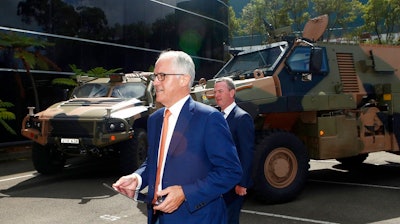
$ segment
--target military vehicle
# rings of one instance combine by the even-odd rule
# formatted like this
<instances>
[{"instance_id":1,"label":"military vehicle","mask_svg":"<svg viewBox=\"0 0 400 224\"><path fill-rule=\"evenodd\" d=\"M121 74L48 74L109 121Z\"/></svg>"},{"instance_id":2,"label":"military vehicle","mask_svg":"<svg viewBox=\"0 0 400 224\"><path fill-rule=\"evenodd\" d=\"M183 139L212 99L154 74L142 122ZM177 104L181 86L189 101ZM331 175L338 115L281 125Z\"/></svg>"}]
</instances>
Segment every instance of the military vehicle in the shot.
<instances>
[{"instance_id":1,"label":"military vehicle","mask_svg":"<svg viewBox=\"0 0 400 224\"><path fill-rule=\"evenodd\" d=\"M104 157L108 156L112 158L119 157L119 165L121 172L125 174L133 172L145 159L147 150L147 136L146 132L147 118L155 109L153 85L148 72L135 72L128 74L113 74L108 78L78 77L80 85L74 89L69 100L57 103L38 113L34 113L34 108L30 107L29 112L22 122L21 134L33 141L32 158L35 169L41 174L54 174L62 170L68 158L82 156Z\"/></svg>"},{"instance_id":2,"label":"military vehicle","mask_svg":"<svg viewBox=\"0 0 400 224\"><path fill-rule=\"evenodd\" d=\"M320 160L336 159L347 166L361 164L367 157L369 153L383 151L399 154L400 126L400 62L400 47L350 43L332 43L318 41L327 27L328 17L324 15L310 20L305 26L302 37L281 36L278 41L264 45L244 48L230 59L214 77L205 84L193 88L191 94L194 99L210 105L215 105L213 90L215 79L222 77L231 77L234 81L237 89L236 96L237 103L254 117L256 132L256 147L254 167L254 190L256 197L267 203L279 203L291 201L301 193L307 180L310 159Z\"/></svg>"}]
</instances>

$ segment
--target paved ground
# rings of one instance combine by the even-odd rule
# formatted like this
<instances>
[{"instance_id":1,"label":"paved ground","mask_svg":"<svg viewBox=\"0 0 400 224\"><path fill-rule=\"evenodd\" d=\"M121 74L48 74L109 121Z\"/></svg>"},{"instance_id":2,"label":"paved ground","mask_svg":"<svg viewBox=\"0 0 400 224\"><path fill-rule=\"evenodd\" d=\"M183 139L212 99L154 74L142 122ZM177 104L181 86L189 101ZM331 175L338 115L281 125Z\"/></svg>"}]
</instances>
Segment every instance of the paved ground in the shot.
<instances>
[{"instance_id":1,"label":"paved ground","mask_svg":"<svg viewBox=\"0 0 400 224\"><path fill-rule=\"evenodd\" d=\"M0 146L0 162L3 161L18 159L23 158L30 157L31 153L31 143L22 142L21 144L10 145Z\"/></svg>"}]
</instances>

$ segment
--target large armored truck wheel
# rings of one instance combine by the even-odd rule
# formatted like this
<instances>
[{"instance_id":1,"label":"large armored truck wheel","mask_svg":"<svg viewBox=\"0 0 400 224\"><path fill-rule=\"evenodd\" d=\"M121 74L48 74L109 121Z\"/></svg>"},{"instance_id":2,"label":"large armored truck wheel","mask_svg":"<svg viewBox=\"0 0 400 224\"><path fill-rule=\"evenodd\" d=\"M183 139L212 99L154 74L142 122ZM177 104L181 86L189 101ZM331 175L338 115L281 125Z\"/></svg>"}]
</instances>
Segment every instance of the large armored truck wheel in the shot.
<instances>
[{"instance_id":1,"label":"large armored truck wheel","mask_svg":"<svg viewBox=\"0 0 400 224\"><path fill-rule=\"evenodd\" d=\"M146 159L148 146L147 139L147 132L143 129L134 129L134 136L132 139L122 142L117 145L119 152L119 164L121 175L125 175L133 173L144 161Z\"/></svg>"},{"instance_id":2,"label":"large armored truck wheel","mask_svg":"<svg viewBox=\"0 0 400 224\"><path fill-rule=\"evenodd\" d=\"M43 146L37 143L33 143L32 148L32 159L34 167L38 172L45 175L48 174L54 174L62 171L63 168L65 164L65 158L62 157L61 153L52 147L52 145L47 145Z\"/></svg>"},{"instance_id":3,"label":"large armored truck wheel","mask_svg":"<svg viewBox=\"0 0 400 224\"><path fill-rule=\"evenodd\" d=\"M304 144L294 135L288 132L279 131L269 133L257 146L255 166L255 178L254 188L257 199L259 199L264 203L270 204L287 202L292 200L300 194L304 187L307 179L309 167L309 158Z\"/></svg>"}]
</instances>

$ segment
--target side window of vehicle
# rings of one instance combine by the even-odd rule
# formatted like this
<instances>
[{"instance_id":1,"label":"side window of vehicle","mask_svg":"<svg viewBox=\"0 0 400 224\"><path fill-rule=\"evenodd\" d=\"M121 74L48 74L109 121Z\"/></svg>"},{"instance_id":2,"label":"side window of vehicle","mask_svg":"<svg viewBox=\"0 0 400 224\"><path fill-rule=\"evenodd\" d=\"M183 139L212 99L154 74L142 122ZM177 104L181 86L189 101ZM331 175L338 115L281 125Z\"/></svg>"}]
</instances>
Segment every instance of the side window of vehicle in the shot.
<instances>
[{"instance_id":1,"label":"side window of vehicle","mask_svg":"<svg viewBox=\"0 0 400 224\"><path fill-rule=\"evenodd\" d=\"M290 71L298 73L328 73L328 65L326 53L325 48L314 47L308 46L300 46L295 48L293 52L289 57L286 62L286 64L290 70Z\"/></svg>"}]
</instances>

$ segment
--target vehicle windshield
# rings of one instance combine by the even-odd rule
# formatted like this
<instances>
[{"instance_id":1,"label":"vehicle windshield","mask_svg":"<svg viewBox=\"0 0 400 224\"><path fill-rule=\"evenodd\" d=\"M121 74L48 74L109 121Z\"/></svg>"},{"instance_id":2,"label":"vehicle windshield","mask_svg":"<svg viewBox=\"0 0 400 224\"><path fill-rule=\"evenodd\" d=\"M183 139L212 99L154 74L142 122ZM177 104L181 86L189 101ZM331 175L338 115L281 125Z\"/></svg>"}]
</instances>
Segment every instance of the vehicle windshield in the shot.
<instances>
[{"instance_id":1,"label":"vehicle windshield","mask_svg":"<svg viewBox=\"0 0 400 224\"><path fill-rule=\"evenodd\" d=\"M140 98L144 96L146 88L144 84L140 83L124 83L119 85L113 86L107 83L87 83L75 89L72 94L72 97L77 98L92 98L105 97L128 98ZM109 89L112 88L112 91Z\"/></svg>"},{"instance_id":2,"label":"vehicle windshield","mask_svg":"<svg viewBox=\"0 0 400 224\"><path fill-rule=\"evenodd\" d=\"M243 54L240 54L236 56L231 60L217 73L216 78L238 74L248 71L254 71L255 69L266 68L267 71L272 71L277 63L278 60L283 53L284 49L284 46L279 45L274 47Z\"/></svg>"},{"instance_id":3,"label":"vehicle windshield","mask_svg":"<svg viewBox=\"0 0 400 224\"><path fill-rule=\"evenodd\" d=\"M111 97L122 98L140 98L144 96L145 94L146 87L144 84L140 83L123 83L125 84L115 86L112 91L111 96L110 94Z\"/></svg>"}]
</instances>

